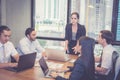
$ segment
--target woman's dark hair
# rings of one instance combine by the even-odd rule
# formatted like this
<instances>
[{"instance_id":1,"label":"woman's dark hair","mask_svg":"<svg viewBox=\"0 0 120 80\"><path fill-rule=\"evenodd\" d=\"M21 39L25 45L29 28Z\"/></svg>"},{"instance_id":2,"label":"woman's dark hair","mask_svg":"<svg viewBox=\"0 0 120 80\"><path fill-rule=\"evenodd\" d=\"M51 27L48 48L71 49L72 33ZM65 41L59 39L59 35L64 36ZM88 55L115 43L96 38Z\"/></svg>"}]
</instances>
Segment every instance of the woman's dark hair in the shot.
<instances>
[{"instance_id":1,"label":"woman's dark hair","mask_svg":"<svg viewBox=\"0 0 120 80\"><path fill-rule=\"evenodd\" d=\"M83 36L81 38L80 36L79 42L80 40L79 44L81 45L81 55L80 59L81 57L84 63L85 68L87 73L88 76L89 74L89 78L92 78L89 80L94 80L94 77L91 76L94 76L95 68L94 64L95 66L94 56L94 52L95 40L89 37Z\"/></svg>"},{"instance_id":2,"label":"woman's dark hair","mask_svg":"<svg viewBox=\"0 0 120 80\"><path fill-rule=\"evenodd\" d=\"M107 30L103 30L101 31L100 31L102 39L103 38L107 40L105 41L109 44L111 44L114 38L113 33L111 31Z\"/></svg>"},{"instance_id":3,"label":"woman's dark hair","mask_svg":"<svg viewBox=\"0 0 120 80\"><path fill-rule=\"evenodd\" d=\"M25 36L30 35L31 32L35 30L34 28L27 28L25 32Z\"/></svg>"},{"instance_id":4,"label":"woman's dark hair","mask_svg":"<svg viewBox=\"0 0 120 80\"><path fill-rule=\"evenodd\" d=\"M70 15L73 16L71 15L76 15L79 20L79 14L76 12L74 12Z\"/></svg>"},{"instance_id":5,"label":"woman's dark hair","mask_svg":"<svg viewBox=\"0 0 120 80\"><path fill-rule=\"evenodd\" d=\"M4 30L9 31L10 31L10 28L4 25L1 25L0 28L0 36L2 32L3 33Z\"/></svg>"}]
</instances>

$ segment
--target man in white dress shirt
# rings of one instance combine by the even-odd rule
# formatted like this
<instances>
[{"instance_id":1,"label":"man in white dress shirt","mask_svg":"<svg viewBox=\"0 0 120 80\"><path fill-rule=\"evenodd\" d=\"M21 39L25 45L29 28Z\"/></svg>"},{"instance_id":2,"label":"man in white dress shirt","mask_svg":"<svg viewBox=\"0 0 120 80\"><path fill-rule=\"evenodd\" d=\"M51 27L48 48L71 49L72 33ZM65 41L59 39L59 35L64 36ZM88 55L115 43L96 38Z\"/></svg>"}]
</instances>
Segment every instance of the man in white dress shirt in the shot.
<instances>
[{"instance_id":1,"label":"man in white dress shirt","mask_svg":"<svg viewBox=\"0 0 120 80\"><path fill-rule=\"evenodd\" d=\"M103 52L100 59L100 57L98 57L97 56L96 61L100 61L101 64L97 67L95 69L98 74L107 75L108 75L110 71L112 68L112 57L113 51L117 51L116 50L111 44L111 42L112 42L114 38L112 32L111 32L107 30L104 30L100 31L98 38L98 43L102 45L103 47L103 51L101 52Z\"/></svg>"},{"instance_id":2,"label":"man in white dress shirt","mask_svg":"<svg viewBox=\"0 0 120 80\"><path fill-rule=\"evenodd\" d=\"M20 40L19 43L18 47L17 48L18 52L22 55L25 54L34 53L32 52L37 52L37 58L35 59L39 59L44 53L45 55L45 52L44 47L43 49L37 40L36 37L36 31L32 28L27 28L25 32L25 37Z\"/></svg>"},{"instance_id":3,"label":"man in white dress shirt","mask_svg":"<svg viewBox=\"0 0 120 80\"><path fill-rule=\"evenodd\" d=\"M14 47L14 45L9 41L11 34L11 30L6 26L2 26L4 25L0 26L0 68L11 67L16 67L17 65L17 63L11 63L11 55L18 63L19 58L19 54L18 53Z\"/></svg>"}]
</instances>

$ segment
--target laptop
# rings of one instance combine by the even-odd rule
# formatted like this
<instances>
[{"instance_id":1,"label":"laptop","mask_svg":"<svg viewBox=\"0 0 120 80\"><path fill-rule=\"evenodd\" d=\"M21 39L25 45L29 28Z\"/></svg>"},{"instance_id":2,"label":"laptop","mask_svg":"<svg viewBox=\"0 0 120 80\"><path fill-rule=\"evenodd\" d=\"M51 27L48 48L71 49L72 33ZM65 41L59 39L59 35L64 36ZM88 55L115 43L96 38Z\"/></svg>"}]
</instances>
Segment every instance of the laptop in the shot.
<instances>
[{"instance_id":1,"label":"laptop","mask_svg":"<svg viewBox=\"0 0 120 80\"><path fill-rule=\"evenodd\" d=\"M36 54L36 52L33 53L22 55L19 57L18 66L16 67L7 67L4 69L16 72L19 72L33 67L35 62Z\"/></svg>"},{"instance_id":2,"label":"laptop","mask_svg":"<svg viewBox=\"0 0 120 80\"><path fill-rule=\"evenodd\" d=\"M70 54L65 54L67 53L63 50L57 49L46 48L45 50L47 55L47 59L61 61L66 61L70 60L69 55Z\"/></svg>"},{"instance_id":3,"label":"laptop","mask_svg":"<svg viewBox=\"0 0 120 80\"><path fill-rule=\"evenodd\" d=\"M51 70L49 69L47 64L44 58L45 57L41 57L39 61L39 64L43 72L45 77L50 78L52 77L50 75L51 73L53 71L55 70Z\"/></svg>"}]
</instances>

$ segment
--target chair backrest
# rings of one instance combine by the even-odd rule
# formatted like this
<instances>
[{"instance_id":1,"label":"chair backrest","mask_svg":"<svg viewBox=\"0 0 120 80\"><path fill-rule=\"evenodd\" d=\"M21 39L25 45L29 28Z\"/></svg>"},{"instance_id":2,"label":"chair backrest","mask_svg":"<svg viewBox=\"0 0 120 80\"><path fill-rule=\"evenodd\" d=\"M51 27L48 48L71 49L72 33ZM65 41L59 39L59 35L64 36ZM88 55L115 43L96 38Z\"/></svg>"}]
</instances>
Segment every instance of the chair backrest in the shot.
<instances>
[{"instance_id":1,"label":"chair backrest","mask_svg":"<svg viewBox=\"0 0 120 80\"><path fill-rule=\"evenodd\" d=\"M116 76L115 70L116 72L116 62L118 61L119 55L116 51L113 51L112 56L112 68L109 73L108 75L100 75L102 74L97 75L97 76L96 80L114 80L115 74Z\"/></svg>"},{"instance_id":2,"label":"chair backrest","mask_svg":"<svg viewBox=\"0 0 120 80\"><path fill-rule=\"evenodd\" d=\"M113 70L115 70L115 68L116 62L119 56L119 55L115 50L112 55L112 62Z\"/></svg>"},{"instance_id":3,"label":"chair backrest","mask_svg":"<svg viewBox=\"0 0 120 80\"><path fill-rule=\"evenodd\" d=\"M20 55L24 55L24 54L21 50L19 44L16 48L16 49L19 54Z\"/></svg>"},{"instance_id":4,"label":"chair backrest","mask_svg":"<svg viewBox=\"0 0 120 80\"><path fill-rule=\"evenodd\" d=\"M116 80L120 80L120 69L116 77Z\"/></svg>"},{"instance_id":5,"label":"chair backrest","mask_svg":"<svg viewBox=\"0 0 120 80\"><path fill-rule=\"evenodd\" d=\"M115 74L116 62L119 56L119 54L115 51L113 51L112 58L112 68L108 75L108 79L106 80L113 80L115 76Z\"/></svg>"},{"instance_id":6,"label":"chair backrest","mask_svg":"<svg viewBox=\"0 0 120 80\"><path fill-rule=\"evenodd\" d=\"M119 56L116 62L115 69L115 75L114 80L116 80L118 79L116 79L118 75L120 76L120 56ZM120 77L119 78L118 80L120 80Z\"/></svg>"}]
</instances>

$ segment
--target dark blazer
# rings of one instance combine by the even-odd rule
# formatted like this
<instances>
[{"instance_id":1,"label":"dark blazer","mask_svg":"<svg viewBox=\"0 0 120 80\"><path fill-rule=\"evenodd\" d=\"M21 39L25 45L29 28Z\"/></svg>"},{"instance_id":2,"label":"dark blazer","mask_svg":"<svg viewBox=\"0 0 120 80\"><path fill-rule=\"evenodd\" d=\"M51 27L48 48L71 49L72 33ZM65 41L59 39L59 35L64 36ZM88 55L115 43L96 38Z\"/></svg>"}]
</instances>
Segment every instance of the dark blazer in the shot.
<instances>
[{"instance_id":1,"label":"dark blazer","mask_svg":"<svg viewBox=\"0 0 120 80\"><path fill-rule=\"evenodd\" d=\"M65 78L59 76L58 77L56 77L56 80L90 80L91 78L90 77L94 77L94 76L90 76L90 77L86 74L86 71L83 61L81 58L79 58L75 61L72 71L71 71L71 74L70 76L69 79L65 79ZM89 74L91 74L90 72ZM92 79L94 79L92 78Z\"/></svg>"},{"instance_id":2,"label":"dark blazer","mask_svg":"<svg viewBox=\"0 0 120 80\"><path fill-rule=\"evenodd\" d=\"M78 28L76 36L76 40L78 40L81 36L85 36L86 34L86 30L84 26L79 24L78 22L77 26L78 24ZM71 40L72 38L72 24L67 24L65 30L65 40Z\"/></svg>"}]
</instances>

